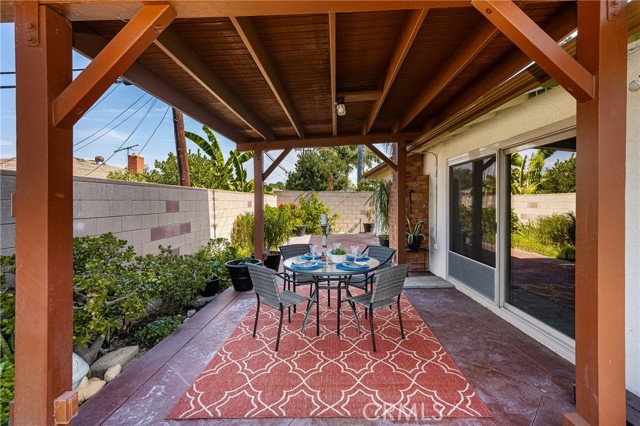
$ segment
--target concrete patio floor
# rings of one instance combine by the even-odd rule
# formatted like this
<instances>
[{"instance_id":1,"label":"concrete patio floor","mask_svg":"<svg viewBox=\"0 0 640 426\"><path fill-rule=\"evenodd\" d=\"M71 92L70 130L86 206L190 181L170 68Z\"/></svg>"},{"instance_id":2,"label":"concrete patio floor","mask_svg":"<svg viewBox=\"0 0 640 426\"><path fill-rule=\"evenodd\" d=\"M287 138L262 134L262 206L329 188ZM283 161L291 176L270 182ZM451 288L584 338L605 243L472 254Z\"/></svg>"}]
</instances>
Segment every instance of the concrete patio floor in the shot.
<instances>
[{"instance_id":1,"label":"concrete patio floor","mask_svg":"<svg viewBox=\"0 0 640 426\"><path fill-rule=\"evenodd\" d=\"M572 384L574 380L574 366L552 352L455 289L405 289L406 295L494 415L491 419L446 419L436 423L450 425L549 425L561 423L563 413L574 411ZM74 425L184 425L189 426L212 425L344 425L353 423L353 419L344 418L328 419L235 419L168 421L164 417L200 373L255 302L254 292L238 293L229 288L207 305L177 331L131 365L118 377L97 395L81 406L78 418L74 420ZM383 425L395 423L390 420L379 420L372 423ZM357 419L359 424L370 423L363 419Z\"/></svg>"}]
</instances>

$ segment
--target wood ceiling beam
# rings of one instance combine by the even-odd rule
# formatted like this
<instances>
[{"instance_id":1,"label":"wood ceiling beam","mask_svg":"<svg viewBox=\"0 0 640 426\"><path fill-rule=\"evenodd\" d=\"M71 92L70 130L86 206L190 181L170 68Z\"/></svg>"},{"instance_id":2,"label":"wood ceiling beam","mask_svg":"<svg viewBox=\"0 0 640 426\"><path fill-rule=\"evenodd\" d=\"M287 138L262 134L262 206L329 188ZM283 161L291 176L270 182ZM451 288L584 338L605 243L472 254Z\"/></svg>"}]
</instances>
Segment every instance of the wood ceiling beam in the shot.
<instances>
[{"instance_id":1,"label":"wood ceiling beam","mask_svg":"<svg viewBox=\"0 0 640 426\"><path fill-rule=\"evenodd\" d=\"M263 174L263 178L262 176L263 181L267 179L270 175L276 168L292 150L292 148L287 148L279 155L267 169Z\"/></svg>"},{"instance_id":2,"label":"wood ceiling beam","mask_svg":"<svg viewBox=\"0 0 640 426\"><path fill-rule=\"evenodd\" d=\"M327 137L300 139L291 139L279 140L268 142L256 142L240 143L236 145L237 151L244 152L257 150L274 150L302 148L314 148L364 144L371 143L386 143L397 142L404 139L408 141L412 140L420 134L416 132L416 133L379 134L357 135L349 135L333 137Z\"/></svg>"},{"instance_id":3,"label":"wood ceiling beam","mask_svg":"<svg viewBox=\"0 0 640 426\"><path fill-rule=\"evenodd\" d=\"M470 7L470 0L419 0L405 1L395 0L357 1L335 0L328 1L254 0L180 0L114 1L96 1L40 0L39 3L50 6L72 21L117 20L130 20L144 4L168 4L176 10L178 19L184 19L238 16L272 16L298 14L325 14L329 12L337 13L406 10L436 8L447 8ZM0 10L0 17L3 22L12 22L14 18L14 1L3 1Z\"/></svg>"},{"instance_id":4,"label":"wood ceiling beam","mask_svg":"<svg viewBox=\"0 0 640 426\"><path fill-rule=\"evenodd\" d=\"M138 62L134 62L123 75L124 79L157 98L181 111L195 120L204 124L234 142L241 143L247 141L246 137L239 132L237 128L215 116L202 106L180 91L171 86L164 80L149 70ZM99 35L81 32L73 32L74 50L91 59L95 58L108 43L107 39Z\"/></svg>"},{"instance_id":5,"label":"wood ceiling beam","mask_svg":"<svg viewBox=\"0 0 640 426\"><path fill-rule=\"evenodd\" d=\"M430 127L423 129L424 133L413 141L408 151L413 151L423 145L446 129L445 122L451 121L453 117L470 114L479 109L487 113L491 108L483 107L486 97L500 87L514 83L514 75L523 70L532 60L520 50L516 48L506 55L497 66L493 67L493 72L486 74L471 85L464 89L462 93L440 111L438 115L427 123L431 123ZM570 3L564 7L543 25L545 32L555 40L562 40L577 29L576 10L576 4ZM525 73L531 72L528 69Z\"/></svg>"},{"instance_id":6,"label":"wood ceiling beam","mask_svg":"<svg viewBox=\"0 0 640 426\"><path fill-rule=\"evenodd\" d=\"M337 124L336 101L336 36L336 16L335 12L331 12L328 14L329 30L330 66L331 105L332 129L333 137L337 136Z\"/></svg>"},{"instance_id":7,"label":"wood ceiling beam","mask_svg":"<svg viewBox=\"0 0 640 426\"><path fill-rule=\"evenodd\" d=\"M345 92L340 92L336 94L337 99L342 98L347 103L368 102L375 101L379 98L381 94L381 90L374 90L372 91L367 91Z\"/></svg>"},{"instance_id":8,"label":"wood ceiling beam","mask_svg":"<svg viewBox=\"0 0 640 426\"><path fill-rule=\"evenodd\" d=\"M395 171L397 171L397 164L375 147L372 143L366 143L365 146L367 146L374 154L388 165Z\"/></svg>"},{"instance_id":9,"label":"wood ceiling beam","mask_svg":"<svg viewBox=\"0 0 640 426\"><path fill-rule=\"evenodd\" d=\"M385 100L389 92L416 37L428 13L428 9L412 10L406 18L393 48L391 58L383 81L381 94L372 107L365 123L363 134L368 134L372 129Z\"/></svg>"},{"instance_id":10,"label":"wood ceiling beam","mask_svg":"<svg viewBox=\"0 0 640 426\"><path fill-rule=\"evenodd\" d=\"M175 11L168 5L150 5L142 7L138 13L128 22L99 54L89 64L55 100L53 106L54 125L61 128L70 129L113 83L149 46L170 24L175 16Z\"/></svg>"},{"instance_id":11,"label":"wood ceiling beam","mask_svg":"<svg viewBox=\"0 0 640 426\"><path fill-rule=\"evenodd\" d=\"M517 46L533 60L580 102L584 102L594 98L595 90L595 77L573 58L546 33L523 11L511 1L481 0L472 0L472 5L477 9Z\"/></svg>"},{"instance_id":12,"label":"wood ceiling beam","mask_svg":"<svg viewBox=\"0 0 640 426\"><path fill-rule=\"evenodd\" d=\"M492 23L485 21L480 21L470 32L464 40L459 45L446 64L442 66L435 76L429 82L412 104L407 108L402 116L394 126L393 132L401 131L409 125L444 89L449 84L459 75L493 38L497 35L498 31Z\"/></svg>"},{"instance_id":13,"label":"wood ceiling beam","mask_svg":"<svg viewBox=\"0 0 640 426\"><path fill-rule=\"evenodd\" d=\"M223 104L241 120L250 127L264 139L269 140L275 139L275 135L268 126L264 123L245 105L236 96L198 55L172 28L168 28L164 33L155 40L155 44L167 54L171 59L194 79L200 85Z\"/></svg>"},{"instance_id":14,"label":"wood ceiling beam","mask_svg":"<svg viewBox=\"0 0 640 426\"><path fill-rule=\"evenodd\" d=\"M248 50L284 112L297 134L299 138L304 138L304 132L302 124L298 118L292 103L264 46L258 35L251 18L247 17L230 17L231 20Z\"/></svg>"}]
</instances>

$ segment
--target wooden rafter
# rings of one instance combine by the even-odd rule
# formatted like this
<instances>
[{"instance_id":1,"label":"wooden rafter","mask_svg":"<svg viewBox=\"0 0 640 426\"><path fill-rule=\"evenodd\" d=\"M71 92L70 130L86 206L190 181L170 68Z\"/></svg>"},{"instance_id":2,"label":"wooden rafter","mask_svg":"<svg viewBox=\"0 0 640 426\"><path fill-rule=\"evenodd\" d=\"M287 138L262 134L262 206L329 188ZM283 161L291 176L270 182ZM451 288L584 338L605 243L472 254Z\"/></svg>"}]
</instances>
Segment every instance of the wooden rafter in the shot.
<instances>
[{"instance_id":1,"label":"wooden rafter","mask_svg":"<svg viewBox=\"0 0 640 426\"><path fill-rule=\"evenodd\" d=\"M337 146L352 145L357 145L371 143L383 143L396 142L400 140L412 140L420 134L418 133L400 133L396 134L382 134L354 135L331 137L299 139L279 140L268 142L255 142L241 143L237 144L237 149L242 152L251 151L258 149L263 150L276 150L292 148L313 148Z\"/></svg>"},{"instance_id":2,"label":"wooden rafter","mask_svg":"<svg viewBox=\"0 0 640 426\"><path fill-rule=\"evenodd\" d=\"M149 5L142 7L139 11L96 57L56 99L53 107L54 125L64 128L71 128L116 79L135 61L173 20L176 12L168 5Z\"/></svg>"},{"instance_id":3,"label":"wooden rafter","mask_svg":"<svg viewBox=\"0 0 640 426\"><path fill-rule=\"evenodd\" d=\"M293 149L289 148L284 150L283 151L273 162L267 169L263 174L262 179L266 180L275 169Z\"/></svg>"},{"instance_id":4,"label":"wooden rafter","mask_svg":"<svg viewBox=\"0 0 640 426\"><path fill-rule=\"evenodd\" d=\"M380 97L382 92L379 90L375 90L371 91L344 92L337 93L336 98L343 98L346 104L347 103L367 102L376 101Z\"/></svg>"},{"instance_id":5,"label":"wooden rafter","mask_svg":"<svg viewBox=\"0 0 640 426\"><path fill-rule=\"evenodd\" d=\"M330 69L331 104L332 130L333 136L337 136L337 125L336 102L336 16L334 12L330 12L328 16L329 25Z\"/></svg>"},{"instance_id":6,"label":"wooden rafter","mask_svg":"<svg viewBox=\"0 0 640 426\"><path fill-rule=\"evenodd\" d=\"M412 104L407 108L402 116L395 125L393 131L400 131L407 127L433 100L480 52L495 36L499 32L491 22L481 21L459 45L446 64L441 67L436 75L429 82Z\"/></svg>"},{"instance_id":7,"label":"wooden rafter","mask_svg":"<svg viewBox=\"0 0 640 426\"><path fill-rule=\"evenodd\" d=\"M366 143L365 145L379 158L392 168L395 172L397 169L397 164L394 162L392 160L379 150L371 143Z\"/></svg>"},{"instance_id":8,"label":"wooden rafter","mask_svg":"<svg viewBox=\"0 0 640 426\"><path fill-rule=\"evenodd\" d=\"M469 0L388 0L366 1L356 0L306 1L276 0L270 1L246 0L152 0L143 3L159 3L171 5L177 11L177 18L184 19L238 16L272 16L296 14L324 14L330 11L337 13L348 12L359 12L405 10L436 8L448 8L467 7L471 4ZM40 0L39 3L52 6L71 21L127 20L132 18L143 2L139 1L110 1L102 2L90 1L70 2L66 0ZM4 1L0 11L0 16L3 23L13 21L14 12L13 1Z\"/></svg>"},{"instance_id":9,"label":"wooden rafter","mask_svg":"<svg viewBox=\"0 0 640 426\"><path fill-rule=\"evenodd\" d=\"M516 45L580 102L587 101L594 98L595 88L595 77L589 72L577 61L573 58L547 34L523 11L511 1L479 0L472 0L472 5L477 9Z\"/></svg>"},{"instance_id":10,"label":"wooden rafter","mask_svg":"<svg viewBox=\"0 0 640 426\"><path fill-rule=\"evenodd\" d=\"M213 72L210 68L198 55L172 28L168 28L162 35L155 40L155 44L159 47L178 65L206 90L215 97L240 119L250 127L264 139L269 140L276 139L270 128L264 123L250 110L235 95Z\"/></svg>"},{"instance_id":11,"label":"wooden rafter","mask_svg":"<svg viewBox=\"0 0 640 426\"><path fill-rule=\"evenodd\" d=\"M279 77L274 66L259 37L251 18L247 17L230 17L231 20L248 50L284 112L297 134L299 138L304 138L304 133L302 124L299 119Z\"/></svg>"},{"instance_id":12,"label":"wooden rafter","mask_svg":"<svg viewBox=\"0 0 640 426\"><path fill-rule=\"evenodd\" d=\"M392 52L393 52L383 81L381 94L372 107L369 113L363 130L363 134L367 134L371 131L384 102L388 94L417 35L421 27L429 9L413 10L408 15L398 36Z\"/></svg>"},{"instance_id":13,"label":"wooden rafter","mask_svg":"<svg viewBox=\"0 0 640 426\"><path fill-rule=\"evenodd\" d=\"M232 125L220 119L180 91L171 86L167 82L150 71L138 62L134 62L123 75L127 81L141 88L155 97L174 107L207 126L234 142L245 142L246 138ZM107 39L99 35L81 32L76 32L73 37L74 49L89 58L95 58L108 43Z\"/></svg>"},{"instance_id":14,"label":"wooden rafter","mask_svg":"<svg viewBox=\"0 0 640 426\"><path fill-rule=\"evenodd\" d=\"M514 83L513 76L532 61L520 50L516 48L501 62L501 66L478 80L465 89L464 93L446 106L438 115L430 120L430 125L423 129L425 133L414 139L409 151L415 150L437 135L448 129L453 120L482 105L497 88L506 86L508 80L510 85ZM574 31L577 26L575 4L568 4L543 25L544 31L556 40L561 40ZM481 108L482 111L488 108Z\"/></svg>"}]
</instances>

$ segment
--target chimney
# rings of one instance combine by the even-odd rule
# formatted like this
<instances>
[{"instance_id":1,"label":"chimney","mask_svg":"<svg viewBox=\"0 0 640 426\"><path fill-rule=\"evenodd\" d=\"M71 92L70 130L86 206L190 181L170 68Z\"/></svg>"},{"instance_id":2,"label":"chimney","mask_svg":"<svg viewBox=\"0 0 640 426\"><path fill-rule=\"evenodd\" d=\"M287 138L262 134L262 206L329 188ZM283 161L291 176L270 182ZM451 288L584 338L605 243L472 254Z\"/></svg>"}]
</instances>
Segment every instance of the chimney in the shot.
<instances>
[{"instance_id":1,"label":"chimney","mask_svg":"<svg viewBox=\"0 0 640 426\"><path fill-rule=\"evenodd\" d=\"M144 172L144 157L141 156L136 154L133 154L128 156L128 171L132 173L137 174Z\"/></svg>"}]
</instances>

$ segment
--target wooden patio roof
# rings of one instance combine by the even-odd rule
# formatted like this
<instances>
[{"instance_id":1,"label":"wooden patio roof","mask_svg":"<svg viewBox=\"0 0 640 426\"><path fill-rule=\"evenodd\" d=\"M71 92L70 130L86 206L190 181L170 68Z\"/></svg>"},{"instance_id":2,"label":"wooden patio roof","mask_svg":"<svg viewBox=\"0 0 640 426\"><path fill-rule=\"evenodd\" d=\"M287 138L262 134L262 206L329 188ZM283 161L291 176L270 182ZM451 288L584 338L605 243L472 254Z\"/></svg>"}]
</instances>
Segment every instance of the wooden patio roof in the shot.
<instances>
[{"instance_id":1,"label":"wooden patio roof","mask_svg":"<svg viewBox=\"0 0 640 426\"><path fill-rule=\"evenodd\" d=\"M321 146L325 145L392 142L401 137L410 142L409 151L435 135L462 125L548 79L547 74L535 65L523 70L532 61L467 1L424 1L379 1L297 2L293 8L290 1L259 2L247 1L168 1L177 15L173 22L142 54L124 76L129 81L237 143L240 150ZM72 21L74 49L93 59L140 9L143 2L79 2L42 1ZM562 41L576 29L576 4L572 1L516 2L553 40ZM2 22L14 20L13 4L8 4L1 9ZM337 116L335 105L338 99L344 99L347 112L344 117ZM629 23L636 27L638 14L629 11ZM571 53L575 54L575 40L562 46Z\"/></svg>"}]
</instances>

